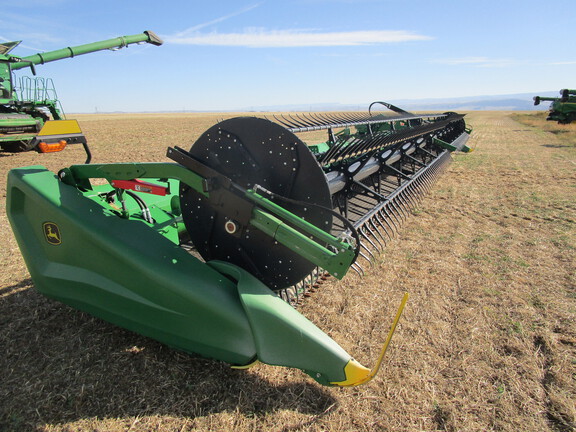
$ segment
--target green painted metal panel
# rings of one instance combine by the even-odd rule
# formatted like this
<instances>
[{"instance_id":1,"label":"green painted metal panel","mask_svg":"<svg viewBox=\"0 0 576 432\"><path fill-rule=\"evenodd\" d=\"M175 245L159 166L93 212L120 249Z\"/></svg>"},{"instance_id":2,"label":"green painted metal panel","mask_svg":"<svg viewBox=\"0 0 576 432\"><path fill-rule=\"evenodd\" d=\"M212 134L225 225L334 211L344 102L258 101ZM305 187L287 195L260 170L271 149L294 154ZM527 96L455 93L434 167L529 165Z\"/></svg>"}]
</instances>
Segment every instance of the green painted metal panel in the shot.
<instances>
[{"instance_id":1,"label":"green painted metal panel","mask_svg":"<svg viewBox=\"0 0 576 432\"><path fill-rule=\"evenodd\" d=\"M20 134L16 135L8 135L0 136L0 142L11 142L23 140L24 141L30 140L34 138L38 134Z\"/></svg>"},{"instance_id":2,"label":"green painted metal panel","mask_svg":"<svg viewBox=\"0 0 576 432\"><path fill-rule=\"evenodd\" d=\"M328 385L332 382L340 382L346 380L345 367L351 359L350 355L332 339L301 314L276 295L270 295L271 291L257 279L245 271L229 263L212 261L208 264L237 280L238 290L252 328L256 345L259 360L270 365L286 366L301 369L321 384Z\"/></svg>"},{"instance_id":3,"label":"green painted metal panel","mask_svg":"<svg viewBox=\"0 0 576 432\"><path fill-rule=\"evenodd\" d=\"M55 175L39 165L11 170L8 177L7 208L9 219L36 288L45 295L131 330L158 340L175 348L236 364L247 364L255 358L256 352L251 329L234 283L143 223L118 217L113 211L86 197L82 192L59 181Z\"/></svg>"},{"instance_id":4,"label":"green painted metal panel","mask_svg":"<svg viewBox=\"0 0 576 432\"><path fill-rule=\"evenodd\" d=\"M457 149L455 146L440 139L436 138L433 139L433 140L435 144L451 152L456 151Z\"/></svg>"}]
</instances>

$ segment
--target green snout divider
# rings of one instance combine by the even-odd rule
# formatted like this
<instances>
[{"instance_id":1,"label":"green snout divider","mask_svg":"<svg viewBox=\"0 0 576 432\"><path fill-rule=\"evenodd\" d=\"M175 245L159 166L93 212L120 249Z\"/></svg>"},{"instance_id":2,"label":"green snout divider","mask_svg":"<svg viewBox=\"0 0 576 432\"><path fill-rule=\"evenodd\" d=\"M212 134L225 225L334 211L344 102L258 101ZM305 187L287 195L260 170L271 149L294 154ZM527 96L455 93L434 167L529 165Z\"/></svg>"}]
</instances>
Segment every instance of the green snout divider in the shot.
<instances>
[{"instance_id":1,"label":"green snout divider","mask_svg":"<svg viewBox=\"0 0 576 432\"><path fill-rule=\"evenodd\" d=\"M236 280L241 302L244 308L253 333L258 358L261 362L272 365L291 367L301 369L321 384L328 385L332 382L340 382L346 379L345 368L352 357L332 339L291 306L274 294L261 282L249 273L238 267L228 263L219 261L213 261L208 263L212 267Z\"/></svg>"}]
</instances>

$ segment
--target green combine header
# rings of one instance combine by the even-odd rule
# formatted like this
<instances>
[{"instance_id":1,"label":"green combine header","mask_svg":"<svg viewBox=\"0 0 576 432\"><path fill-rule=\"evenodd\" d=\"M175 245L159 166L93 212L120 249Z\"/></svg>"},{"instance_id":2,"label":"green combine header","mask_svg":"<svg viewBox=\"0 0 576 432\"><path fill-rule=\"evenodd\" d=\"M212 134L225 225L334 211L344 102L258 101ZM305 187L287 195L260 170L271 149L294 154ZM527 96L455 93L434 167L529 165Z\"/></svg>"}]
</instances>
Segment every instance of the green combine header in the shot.
<instances>
[{"instance_id":1,"label":"green combine header","mask_svg":"<svg viewBox=\"0 0 576 432\"><path fill-rule=\"evenodd\" d=\"M242 117L225 120L208 129L189 149L170 147L167 151L168 162L145 163L84 164L65 167L55 174L40 165L13 169L8 175L7 214L36 288L45 295L183 351L221 360L237 368L247 368L259 362L300 369L322 385L353 386L368 382L376 375L407 299L403 298L379 357L371 369L362 366L335 341L293 308L305 294L331 275L341 280L350 269L359 273L410 218L411 211L451 161L452 151L470 152L467 141L471 132L460 113L411 114L385 102L376 102L393 110L389 113L363 113L328 113L282 116L270 118ZM326 141L306 144L298 135L310 131L326 131Z\"/></svg>"},{"instance_id":2,"label":"green combine header","mask_svg":"<svg viewBox=\"0 0 576 432\"><path fill-rule=\"evenodd\" d=\"M52 80L36 76L35 66L55 61L108 49L118 49L139 43L148 43L161 46L162 42L151 30L141 34L120 37L103 41L22 57L11 55L11 51L19 45L21 41L0 43L0 148L9 151L21 151L36 150L40 152L50 152L62 150L67 144L86 144L86 139L75 120L66 120ZM12 72L29 67L34 77L21 76L18 81Z\"/></svg>"}]
</instances>

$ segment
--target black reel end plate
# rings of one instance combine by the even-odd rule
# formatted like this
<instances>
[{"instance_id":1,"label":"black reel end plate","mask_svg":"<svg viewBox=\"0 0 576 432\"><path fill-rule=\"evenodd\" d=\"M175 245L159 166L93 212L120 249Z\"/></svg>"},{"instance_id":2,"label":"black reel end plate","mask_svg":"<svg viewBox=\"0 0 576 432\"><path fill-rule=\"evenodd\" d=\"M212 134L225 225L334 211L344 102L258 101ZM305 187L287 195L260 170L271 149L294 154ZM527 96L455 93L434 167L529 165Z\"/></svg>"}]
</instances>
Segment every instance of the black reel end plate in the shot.
<instances>
[{"instance_id":1,"label":"black reel end plate","mask_svg":"<svg viewBox=\"0 0 576 432\"><path fill-rule=\"evenodd\" d=\"M268 120L254 117L239 117L220 122L205 132L190 149L190 154L199 161L207 165L245 189L250 189L258 185L276 194L301 203L297 204L280 200L276 203L325 231L330 232L332 221L332 215L318 206L331 210L331 197L325 176L314 156L298 137L281 126ZM223 209L231 205L222 206L183 184L179 187L184 223L194 245L205 260L222 260L238 265L257 277L272 289L277 290L296 284L308 275L314 268L313 264L252 226L240 226L236 232L230 222L234 222L235 216Z\"/></svg>"}]
</instances>

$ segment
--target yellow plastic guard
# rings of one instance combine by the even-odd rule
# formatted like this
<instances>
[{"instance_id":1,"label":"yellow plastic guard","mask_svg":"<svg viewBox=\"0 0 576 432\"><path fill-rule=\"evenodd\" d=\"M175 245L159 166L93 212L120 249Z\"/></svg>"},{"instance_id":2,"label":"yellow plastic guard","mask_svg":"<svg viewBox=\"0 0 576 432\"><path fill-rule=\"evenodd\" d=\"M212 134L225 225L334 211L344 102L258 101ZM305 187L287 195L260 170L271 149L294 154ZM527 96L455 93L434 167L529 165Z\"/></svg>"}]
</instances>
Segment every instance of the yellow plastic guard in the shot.
<instances>
[{"instance_id":1,"label":"yellow plastic guard","mask_svg":"<svg viewBox=\"0 0 576 432\"><path fill-rule=\"evenodd\" d=\"M256 360L246 365L235 365L229 366L232 368L230 369L245 370L251 368L259 364L260 363L259 360Z\"/></svg>"},{"instance_id":2,"label":"yellow plastic guard","mask_svg":"<svg viewBox=\"0 0 576 432\"><path fill-rule=\"evenodd\" d=\"M46 122L37 136L57 135L81 133L81 130L77 120L51 120Z\"/></svg>"},{"instance_id":3,"label":"yellow plastic guard","mask_svg":"<svg viewBox=\"0 0 576 432\"><path fill-rule=\"evenodd\" d=\"M386 340L374 367L370 370L366 368L353 359L350 360L345 369L346 380L341 382L333 382L330 384L346 387L351 387L360 385L366 383L375 377L379 370L388 347L403 311L409 296L408 293L405 293L402 300Z\"/></svg>"}]
</instances>

